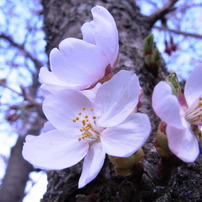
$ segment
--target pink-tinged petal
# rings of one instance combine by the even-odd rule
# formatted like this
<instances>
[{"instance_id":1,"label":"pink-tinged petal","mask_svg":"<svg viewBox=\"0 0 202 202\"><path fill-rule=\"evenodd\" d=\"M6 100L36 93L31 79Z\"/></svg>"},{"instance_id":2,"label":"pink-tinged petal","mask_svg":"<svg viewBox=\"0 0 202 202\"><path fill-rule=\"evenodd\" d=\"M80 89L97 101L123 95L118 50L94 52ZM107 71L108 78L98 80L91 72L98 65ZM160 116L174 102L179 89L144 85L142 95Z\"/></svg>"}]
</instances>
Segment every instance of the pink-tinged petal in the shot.
<instances>
[{"instance_id":1,"label":"pink-tinged petal","mask_svg":"<svg viewBox=\"0 0 202 202\"><path fill-rule=\"evenodd\" d=\"M49 131L57 129L48 121L44 124L44 125L42 129L43 133L45 133Z\"/></svg>"},{"instance_id":2,"label":"pink-tinged petal","mask_svg":"<svg viewBox=\"0 0 202 202\"><path fill-rule=\"evenodd\" d=\"M40 88L40 89L42 92L44 96L46 96L50 94L53 94L61 90L68 89L66 88L71 89L66 86L58 85L46 84L42 84Z\"/></svg>"},{"instance_id":3,"label":"pink-tinged petal","mask_svg":"<svg viewBox=\"0 0 202 202\"><path fill-rule=\"evenodd\" d=\"M74 123L72 120L78 117L78 113L82 112L85 113L85 111L82 111L82 107L86 107L86 111L88 112L88 115L94 115L92 114L93 112L89 110L94 107L93 106L89 99L81 93L77 91L68 89L70 90L63 90L56 93L50 95L46 97L43 103L42 107L45 114L47 118L51 123L53 126L60 130L66 130L71 131L71 128L75 128L80 129L82 125L81 121L78 121Z\"/></svg>"},{"instance_id":4,"label":"pink-tinged petal","mask_svg":"<svg viewBox=\"0 0 202 202\"><path fill-rule=\"evenodd\" d=\"M187 80L185 86L185 90L184 92L188 106L191 106L194 102L196 100L200 97L202 96L202 67L200 66L194 69Z\"/></svg>"},{"instance_id":5,"label":"pink-tinged petal","mask_svg":"<svg viewBox=\"0 0 202 202\"><path fill-rule=\"evenodd\" d=\"M91 9L91 11L93 16L94 34L96 45L98 46L104 51L108 58L112 67L113 67L117 59L118 55L119 48L118 39L118 33L117 29L116 24L112 16L104 7L100 6L96 6Z\"/></svg>"},{"instance_id":6,"label":"pink-tinged petal","mask_svg":"<svg viewBox=\"0 0 202 202\"><path fill-rule=\"evenodd\" d=\"M82 27L81 26L81 30L83 35L83 40L87 42L92 44L96 44L95 40L95 36L94 23L93 21L89 22L84 23Z\"/></svg>"},{"instance_id":7,"label":"pink-tinged petal","mask_svg":"<svg viewBox=\"0 0 202 202\"><path fill-rule=\"evenodd\" d=\"M114 156L123 157L127 157L131 155L141 148L149 136L151 129L151 127L149 119L147 115L138 113L134 113L136 114L131 114L124 122L114 127L105 129L101 135L101 141L104 149L107 154Z\"/></svg>"},{"instance_id":8,"label":"pink-tinged petal","mask_svg":"<svg viewBox=\"0 0 202 202\"><path fill-rule=\"evenodd\" d=\"M105 157L105 153L102 147L101 143L94 143L94 144L90 146L89 150L84 160L82 172L81 176L79 180L79 186L77 187L81 188L83 187L90 182L97 176L101 169L104 163Z\"/></svg>"},{"instance_id":9,"label":"pink-tinged petal","mask_svg":"<svg viewBox=\"0 0 202 202\"><path fill-rule=\"evenodd\" d=\"M97 125L104 127L111 127L116 125L120 123L133 111L136 106L138 102L138 96L140 92L140 88L139 81L136 75L132 74L128 71L122 70L119 72L108 81L101 86L98 90L97 95L95 101L95 112L97 117L99 117L97 121Z\"/></svg>"},{"instance_id":10,"label":"pink-tinged petal","mask_svg":"<svg viewBox=\"0 0 202 202\"><path fill-rule=\"evenodd\" d=\"M84 158L88 151L89 144L84 141L78 141L77 136L74 135L74 131L63 131L53 130L38 136L33 136L27 135L25 144L24 144L22 153L24 158L29 162L35 166L39 168L46 169L52 169L57 170L66 168L74 165L80 161Z\"/></svg>"},{"instance_id":11,"label":"pink-tinged petal","mask_svg":"<svg viewBox=\"0 0 202 202\"><path fill-rule=\"evenodd\" d=\"M39 77L44 84L49 84L62 86L66 86L69 85L65 82L57 78L54 73L49 71L47 68L43 67L42 67L39 72Z\"/></svg>"},{"instance_id":12,"label":"pink-tinged petal","mask_svg":"<svg viewBox=\"0 0 202 202\"><path fill-rule=\"evenodd\" d=\"M167 131L168 141L169 147L172 152L179 158L183 161L188 163L190 162L194 162L198 156L199 154L199 147L198 142L196 138L190 128L188 127L184 129L181 129L175 128L171 126L167 126L166 133Z\"/></svg>"},{"instance_id":13,"label":"pink-tinged petal","mask_svg":"<svg viewBox=\"0 0 202 202\"><path fill-rule=\"evenodd\" d=\"M73 38L68 38L64 40L59 44L59 50L56 48L53 49L50 54L50 65L52 70L57 77L68 84L68 87L73 88L80 89L84 89L90 86L96 82L104 76L105 70L109 62L103 51L101 51L97 46L88 43L82 40Z\"/></svg>"},{"instance_id":14,"label":"pink-tinged petal","mask_svg":"<svg viewBox=\"0 0 202 202\"><path fill-rule=\"evenodd\" d=\"M163 121L167 123L167 124L177 128L184 128L182 121L181 115L180 114L181 112L180 105L176 96L172 94L172 90L170 86L166 82L162 81L155 86L153 93L152 100L152 105L155 112L160 118Z\"/></svg>"},{"instance_id":15,"label":"pink-tinged petal","mask_svg":"<svg viewBox=\"0 0 202 202\"><path fill-rule=\"evenodd\" d=\"M95 100L96 95L99 88L102 84L101 83L97 83L97 85L93 88L88 90L84 90L80 92L85 95L87 98L88 96L88 99L92 102L96 101Z\"/></svg>"}]
</instances>

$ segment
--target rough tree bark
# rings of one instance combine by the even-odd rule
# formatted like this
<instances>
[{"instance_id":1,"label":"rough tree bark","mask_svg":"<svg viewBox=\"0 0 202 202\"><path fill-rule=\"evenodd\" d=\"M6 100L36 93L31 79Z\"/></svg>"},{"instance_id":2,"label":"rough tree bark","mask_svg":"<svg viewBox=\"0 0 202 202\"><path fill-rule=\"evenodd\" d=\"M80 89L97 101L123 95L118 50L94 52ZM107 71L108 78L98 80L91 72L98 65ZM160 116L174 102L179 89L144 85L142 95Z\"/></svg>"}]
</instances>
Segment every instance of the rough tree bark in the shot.
<instances>
[{"instance_id":1,"label":"rough tree bark","mask_svg":"<svg viewBox=\"0 0 202 202\"><path fill-rule=\"evenodd\" d=\"M146 17L141 15L139 9L133 1L119 0L87 0L83 1L79 0L43 0L44 12L44 28L46 33L47 45L47 55L52 48L58 45L61 40L67 37L81 37L80 27L85 21L93 19L89 10L96 4L102 5L108 9L114 17L118 27L119 32L120 48L119 62L115 70L115 72L121 69L133 70L138 76L144 91L144 99L141 111L149 115L152 125L152 132L149 139L143 148L145 153L145 160L143 161L144 171L141 180L137 178L138 174L130 177L123 177L116 175L110 162L106 159L104 167L96 179L82 189L77 189L77 185L81 170L81 163L71 168L60 171L54 171L48 172L48 188L42 200L44 202L53 202L64 201L68 202L75 201L79 202L106 201L115 202L119 201L123 202L136 201L201 201L202 197L200 190L202 187L202 180L200 177L202 171L201 167L202 163L202 156L195 163L189 164L182 164L172 170L169 177L169 169L166 170L169 179L163 178L160 172L159 167L161 160L154 147L153 143L159 119L155 116L151 106L151 97L154 86L161 80L165 79L168 74L164 64L159 69L158 74L154 76L151 72L146 69L144 65L143 54L143 44L144 38L149 34L153 22Z\"/></svg>"}]
</instances>

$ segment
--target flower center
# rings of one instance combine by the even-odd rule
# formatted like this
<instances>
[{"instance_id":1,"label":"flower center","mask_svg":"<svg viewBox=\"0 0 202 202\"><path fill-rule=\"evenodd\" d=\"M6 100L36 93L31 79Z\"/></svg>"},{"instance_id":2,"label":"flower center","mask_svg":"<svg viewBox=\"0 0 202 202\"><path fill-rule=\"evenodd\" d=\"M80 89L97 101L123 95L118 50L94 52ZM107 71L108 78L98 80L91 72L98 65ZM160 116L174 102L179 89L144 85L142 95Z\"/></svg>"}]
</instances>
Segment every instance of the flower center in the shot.
<instances>
[{"instance_id":1,"label":"flower center","mask_svg":"<svg viewBox=\"0 0 202 202\"><path fill-rule=\"evenodd\" d=\"M192 108L191 109L187 111L185 116L186 120L193 124L197 124L202 121L202 97L200 97L198 101L198 103L196 107Z\"/></svg>"},{"instance_id":2,"label":"flower center","mask_svg":"<svg viewBox=\"0 0 202 202\"><path fill-rule=\"evenodd\" d=\"M82 111L78 113L78 116L74 119L71 121L75 123L78 122L82 123L81 124L80 132L82 133L82 136L78 138L78 141L80 141L84 139L89 141L91 141L89 142L98 140L99 136L97 135L101 134L94 128L97 128L95 123L96 117L96 116L89 115L87 112L89 111L93 112L94 110L94 108L92 108L88 110L87 109L86 107L82 107Z\"/></svg>"}]
</instances>

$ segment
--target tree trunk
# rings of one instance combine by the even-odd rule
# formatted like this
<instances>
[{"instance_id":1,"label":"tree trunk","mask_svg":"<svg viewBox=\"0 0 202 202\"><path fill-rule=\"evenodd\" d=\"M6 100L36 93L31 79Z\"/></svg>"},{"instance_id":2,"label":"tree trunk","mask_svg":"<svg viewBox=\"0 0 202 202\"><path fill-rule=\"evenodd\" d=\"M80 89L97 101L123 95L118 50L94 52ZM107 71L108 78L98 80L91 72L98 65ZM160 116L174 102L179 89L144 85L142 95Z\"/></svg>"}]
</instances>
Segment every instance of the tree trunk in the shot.
<instances>
[{"instance_id":1,"label":"tree trunk","mask_svg":"<svg viewBox=\"0 0 202 202\"><path fill-rule=\"evenodd\" d=\"M23 144L25 140L25 136L28 134L38 135L43 124L38 121L34 121L34 123L30 123L30 129L22 131L21 131L16 143L11 150L11 152L5 176L1 185L0 194L0 202L18 202L22 201L25 195L24 191L28 180L29 180L29 173L34 170L32 166L27 162L26 162L22 156L22 150ZM40 120L39 118L36 119Z\"/></svg>"},{"instance_id":2,"label":"tree trunk","mask_svg":"<svg viewBox=\"0 0 202 202\"><path fill-rule=\"evenodd\" d=\"M152 132L147 142L144 146L145 158L142 164L144 168L142 178L137 178L142 171L137 169L136 175L125 177L117 176L112 165L107 158L105 163L98 177L88 185L82 189L77 189L79 176L80 177L82 162L73 167L60 171L54 171L48 172L48 188L42 201L47 202L65 201L69 202L74 201L80 202L105 201L115 202L142 201L200 201L201 197L200 189L202 185L202 179L200 179L202 158L200 157L196 163L190 164L183 164L170 171L169 166L163 166L159 156L156 151L153 143L159 120L154 113L151 106L151 97L154 86L161 80L164 80L168 74L164 64L160 67L156 76L150 71L145 68L144 63L143 45L144 39L150 33L151 23L147 17L141 15L139 10L135 3L131 0L105 0L101 1L87 0L83 1L79 0L43 0L44 12L44 28L46 33L47 45L47 55L52 48L58 45L60 41L67 37L81 37L80 27L84 22L92 20L90 10L95 4L102 5L108 9L115 19L119 33L119 39L120 49L119 60L115 73L121 69L131 70L137 74L144 91L143 107L139 110L149 115L152 125ZM168 177L164 177L165 172Z\"/></svg>"}]
</instances>

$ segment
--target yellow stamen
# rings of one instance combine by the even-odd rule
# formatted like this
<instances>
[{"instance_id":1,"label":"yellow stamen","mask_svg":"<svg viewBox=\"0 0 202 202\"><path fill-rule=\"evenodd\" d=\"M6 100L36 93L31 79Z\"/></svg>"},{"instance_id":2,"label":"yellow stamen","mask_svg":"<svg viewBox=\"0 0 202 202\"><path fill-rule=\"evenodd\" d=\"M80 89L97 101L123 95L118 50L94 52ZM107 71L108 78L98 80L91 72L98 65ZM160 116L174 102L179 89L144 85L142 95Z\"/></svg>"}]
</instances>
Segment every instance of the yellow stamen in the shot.
<instances>
[{"instance_id":1,"label":"yellow stamen","mask_svg":"<svg viewBox=\"0 0 202 202\"><path fill-rule=\"evenodd\" d=\"M82 124L85 126L86 125L86 121L84 120L82 120Z\"/></svg>"},{"instance_id":2,"label":"yellow stamen","mask_svg":"<svg viewBox=\"0 0 202 202\"><path fill-rule=\"evenodd\" d=\"M187 120L188 121L193 124L196 124L200 121L202 121L202 97L200 97L199 100L198 104L193 110L189 110L186 114L186 116L185 116Z\"/></svg>"},{"instance_id":3,"label":"yellow stamen","mask_svg":"<svg viewBox=\"0 0 202 202\"><path fill-rule=\"evenodd\" d=\"M82 133L82 137L80 137L79 136L78 141L80 141L86 138L87 140L88 138L88 142L89 141L93 140L91 141L97 140L97 135L99 135L99 133L96 129L92 128L95 127L94 124L95 123L94 119L96 119L96 116L89 116L87 113L88 111L86 111L83 115L82 112L80 112L78 113L79 117L78 115L75 119L72 119L72 122L76 122L79 121L79 123L82 123L82 127L78 130ZM85 107L80 108L85 111L88 108ZM92 108L88 109L88 110L94 111L94 108Z\"/></svg>"}]
</instances>

